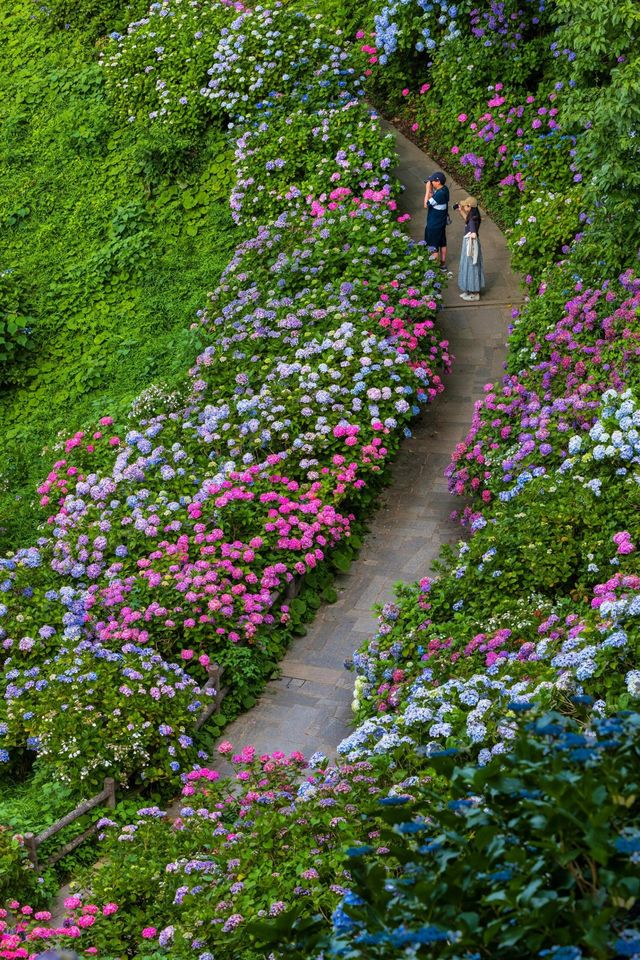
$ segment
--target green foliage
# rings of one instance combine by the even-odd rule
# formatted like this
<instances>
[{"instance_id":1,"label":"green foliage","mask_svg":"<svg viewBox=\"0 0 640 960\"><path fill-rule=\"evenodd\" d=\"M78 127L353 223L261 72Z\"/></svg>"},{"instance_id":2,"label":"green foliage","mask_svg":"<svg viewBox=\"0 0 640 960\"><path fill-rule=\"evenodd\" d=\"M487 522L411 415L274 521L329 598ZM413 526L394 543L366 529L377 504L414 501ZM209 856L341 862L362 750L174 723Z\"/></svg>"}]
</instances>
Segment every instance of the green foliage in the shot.
<instances>
[{"instance_id":1,"label":"green foliage","mask_svg":"<svg viewBox=\"0 0 640 960\"><path fill-rule=\"evenodd\" d=\"M496 80L496 40L488 46L485 39L464 33L462 36L450 41L435 52L430 77L434 90L447 91L443 98L445 108L455 114L468 110ZM549 36L545 34L530 39L506 54L504 50L500 50L500 80L506 88L515 93L527 93L532 89L548 61Z\"/></svg>"},{"instance_id":2,"label":"green foliage","mask_svg":"<svg viewBox=\"0 0 640 960\"><path fill-rule=\"evenodd\" d=\"M529 193L525 202L521 205L518 217L508 235L509 244L511 251L513 268L523 274L536 274L541 263L553 263L570 249L565 242L579 231L583 190L577 187L565 194L559 194L543 188Z\"/></svg>"},{"instance_id":3,"label":"green foliage","mask_svg":"<svg viewBox=\"0 0 640 960\"><path fill-rule=\"evenodd\" d=\"M48 0L41 10L41 19L45 22L49 21L52 26L59 29L87 32L96 36L110 29L121 28L137 15L143 13L147 6L145 0L95 0Z\"/></svg>"},{"instance_id":4,"label":"green foliage","mask_svg":"<svg viewBox=\"0 0 640 960\"><path fill-rule=\"evenodd\" d=\"M155 381L174 389L197 353L197 336L188 329L208 289L213 286L234 242L227 205L231 156L225 139L214 131L197 137L162 137L160 131L128 126L117 128L104 85L104 71L96 64L91 36L78 29L45 36L31 18L31 2L23 0L6 16L0 75L0 263L12 268L0 281L10 286L8 323L19 325L9 341L13 358L0 375L9 388L0 393L0 425L4 453L0 489L0 547L33 540L35 519L31 506L32 492L41 475L41 451L54 445L58 432L96 419L104 413L124 415L135 396ZM27 318L30 336L22 343Z\"/></svg>"},{"instance_id":5,"label":"green foliage","mask_svg":"<svg viewBox=\"0 0 640 960\"><path fill-rule=\"evenodd\" d=\"M554 41L559 52L559 72L574 78L580 86L588 86L595 81L598 85L608 83L621 58L636 54L637 32L640 22L640 12L634 0L604 0L599 4L596 17L593 9L577 0L555 0L550 11L550 15L556 26Z\"/></svg>"},{"instance_id":6,"label":"green foliage","mask_svg":"<svg viewBox=\"0 0 640 960\"><path fill-rule=\"evenodd\" d=\"M638 162L637 133L640 123L640 53L638 49L638 36L640 29L640 10L634 0L605 0L594 16L591 8L573 0L557 0L555 18L558 25L554 39L560 54L558 74L573 87L560 116L566 131L589 131L579 140L578 156L586 188L585 200L594 208L603 207L606 216L605 229L600 229L601 251L609 262L621 267L625 262L622 252L627 248L637 248L634 199L640 188L640 166Z\"/></svg>"},{"instance_id":7,"label":"green foliage","mask_svg":"<svg viewBox=\"0 0 640 960\"><path fill-rule=\"evenodd\" d=\"M465 765L465 757L433 757L433 767L448 783L444 792L441 784L420 789L414 802L400 800L374 812L386 823L379 840L387 850L384 858L371 856L370 846L350 850L351 893L334 916L334 935L331 941L318 937L319 924L296 920L303 910L293 910L266 939L267 924L261 925L262 944L286 946L286 956L307 957L343 958L386 958L408 948L415 957L444 958L476 957L515 960L541 956L565 960L606 960L635 953L639 939L635 907L640 896L640 869L636 860L640 842L639 783L640 759L640 718L637 714L596 721L586 732L555 713L541 717L521 731L510 753L482 768Z\"/></svg>"},{"instance_id":8,"label":"green foliage","mask_svg":"<svg viewBox=\"0 0 640 960\"><path fill-rule=\"evenodd\" d=\"M169 126L173 130L193 134L216 117L220 120L222 112L216 103L202 96L200 91L207 83L222 29L228 26L237 14L233 6L222 3L194 3L189 0L165 0L152 6L146 17L132 25L125 35L114 37L103 52L101 61L106 74L107 83L117 114L122 122L144 126Z\"/></svg>"},{"instance_id":9,"label":"green foliage","mask_svg":"<svg viewBox=\"0 0 640 960\"><path fill-rule=\"evenodd\" d=\"M37 876L29 861L21 838L16 836L10 828L0 823L0 902L4 902L10 897L14 896L16 890L24 891L25 897L39 899Z\"/></svg>"},{"instance_id":10,"label":"green foliage","mask_svg":"<svg viewBox=\"0 0 640 960\"><path fill-rule=\"evenodd\" d=\"M378 12L379 4L376 0L364 0L362 4L355 5L348 0L322 0L321 5L312 0L284 0L285 4L304 11L308 14L315 14L320 10L329 27L344 36L345 41L351 41L358 30L372 21L374 14Z\"/></svg>"},{"instance_id":11,"label":"green foliage","mask_svg":"<svg viewBox=\"0 0 640 960\"><path fill-rule=\"evenodd\" d=\"M36 835L70 812L79 801L72 791L63 784L32 776L13 786L4 786L0 803L0 849L6 849L8 860L4 863L0 852L0 897L3 902L18 891L34 905L46 905L66 876L81 864L88 865L94 860L94 847L90 844L85 845L53 867L42 867L39 875L35 872L24 847L24 834L29 833ZM98 808L77 820L40 846L39 855L42 862L85 830L101 816L102 811Z\"/></svg>"},{"instance_id":12,"label":"green foliage","mask_svg":"<svg viewBox=\"0 0 640 960\"><path fill-rule=\"evenodd\" d=\"M568 454L558 443L538 475L493 508L489 520L457 553L444 554L439 580L404 589L370 648L380 662L360 664L354 705L378 738L383 719L394 750L391 779L367 761L309 784L329 804L306 803L306 786L270 760L246 759L246 775L223 782L203 771L196 798L170 830L154 810L108 841L110 858L94 879L95 893L121 903L114 949L151 959L168 953L138 940L143 923L176 925L170 956L192 956L194 932L221 957L263 958L267 944L290 956L388 957L401 950L414 956L577 959L603 960L636 951L630 926L638 895L638 718L614 719L584 731L576 681L615 710L636 697L637 630L602 640L610 625L590 609L590 592L608 569L621 527L633 529L639 506L637 480L614 462L594 469L593 451L581 452L568 475L553 472ZM118 9L85 3L79 8L88 28L43 54L45 83L24 61L24 50L38 48L19 7L11 22L7 63L22 43L18 80L0 79L10 95L0 138L7 157L2 177L0 253L31 285L8 298L14 333L21 336L23 300L33 315L37 358L14 356L12 384L0 408L0 428L12 417L3 480L17 490L39 445L52 445L58 427L104 413L123 415L142 384L160 379L137 403L137 411L177 409L185 363L200 347L198 331L185 332L187 320L222 262L229 219L218 203L228 193L230 157L221 129L226 110L251 100L262 85L286 100L328 56L319 32L285 6L266 42L248 14L225 31L236 10L166 0L125 37L113 37L98 69L87 41ZM547 24L525 23L526 43L458 36L436 13L401 4L400 54L376 83L374 93L394 109L423 77L414 31L428 23L438 44L430 77L436 90L412 108L440 154L458 156L463 175L471 166L486 196L518 230L511 236L515 267L539 277L557 257L578 252L516 334L520 359L553 322L581 263L587 273L628 256L615 247L634 223L638 63L615 4L605 3L604 28L567 1L558 0L557 56L548 50ZM62 780L99 781L105 762L125 781L145 766L144 778L162 780L169 756L189 762L235 712L249 708L291 635L300 635L320 604L335 599L330 570L347 571L357 544L354 537L308 577L288 608L287 629L261 633L255 646L226 645L218 656L232 687L221 714L197 744L188 735L196 708L181 687L171 708L185 755L162 741L161 708L146 702L142 685L130 692L110 660L92 672L88 659L61 652L57 662L64 678L39 698L31 687L6 713L20 737L39 735L42 768ZM243 194L235 193L237 220L273 218L295 191L317 193L330 173L307 112L249 127L236 156ZM519 708L508 696L514 684L544 704L580 716L580 731L551 716L520 736L506 760L480 769L432 755L435 742L484 744L484 759L511 744ZM340 279L359 277L365 262L339 239L368 240L369 226L356 224L318 250ZM338 150L366 144L367 158L386 170L388 151L362 116L362 143L348 143L352 120L345 111L326 134L337 163ZM282 284L312 297L328 282L322 271L302 276L300 251L282 250L277 264ZM225 379L242 370L232 351L201 385L212 405L225 396ZM45 592L28 587L19 599L20 632L41 623ZM20 842L0 834L0 866L16 884L24 866ZM228 271L227 293L239 268L260 281L271 269L260 246ZM274 374L268 358L255 357L247 379L266 403ZM342 889L335 881L354 883L357 891L336 914L333 944L317 938ZM239 506L226 513L237 537L249 538L258 515ZM279 393L286 415L298 416L307 387L293 382ZM183 635L168 623L154 625L153 643L174 654ZM367 811L370 795L395 781L394 793L414 787L415 801L393 796ZM609 342L602 356L625 375L626 348ZM359 497L347 492L342 505L373 503L382 471ZM5 496L6 533L22 535L21 515ZM340 55L335 49L326 85L339 95ZM596 223L582 248L568 245L586 219ZM339 185L357 183L361 171L338 163ZM366 271L371 285L389 281L390 263ZM635 584L636 548L630 543L623 573ZM406 241L397 234L387 245L397 267ZM241 441L236 454L263 446L258 436ZM342 3L327 0L332 19L346 15ZM147 592L136 583L129 598L135 608ZM78 453L80 468L108 460ZM478 481L491 465L491 453L479 460ZM400 706L397 718L375 716ZM35 421L46 400L46 423ZM568 655L557 670L553 654ZM492 74L501 57L500 85Z\"/></svg>"},{"instance_id":13,"label":"green foliage","mask_svg":"<svg viewBox=\"0 0 640 960\"><path fill-rule=\"evenodd\" d=\"M20 352L31 348L30 331L31 318L25 315L20 286L11 270L0 271L0 383L5 381L11 377L10 364L16 361L16 357ZM14 212L14 217L18 219L28 214L28 210L23 208Z\"/></svg>"},{"instance_id":14,"label":"green foliage","mask_svg":"<svg viewBox=\"0 0 640 960\"><path fill-rule=\"evenodd\" d=\"M27 695L6 712L9 722L25 720L27 728L38 741L38 767L44 777L88 791L100 788L107 773L123 784L138 779L154 782L170 778L170 762L177 750L168 738L172 732L185 734L184 747L179 754L181 760L195 762L196 754L191 737L194 731L194 701L200 707L205 698L197 700L192 688L180 676L172 696L172 727L165 726L166 712L159 691L167 682L168 666L158 655L152 660L155 668L139 672L142 658L130 653L104 658L96 662L90 654L79 655L72 651L57 658L57 670L67 681L61 684L48 683L46 711L42 711L37 694L33 700ZM102 745L101 751L96 751L96 739L99 735ZM126 685L130 673L136 676L136 681ZM88 697L91 701L85 708L83 701ZM16 743L21 742L22 730Z\"/></svg>"}]
</instances>

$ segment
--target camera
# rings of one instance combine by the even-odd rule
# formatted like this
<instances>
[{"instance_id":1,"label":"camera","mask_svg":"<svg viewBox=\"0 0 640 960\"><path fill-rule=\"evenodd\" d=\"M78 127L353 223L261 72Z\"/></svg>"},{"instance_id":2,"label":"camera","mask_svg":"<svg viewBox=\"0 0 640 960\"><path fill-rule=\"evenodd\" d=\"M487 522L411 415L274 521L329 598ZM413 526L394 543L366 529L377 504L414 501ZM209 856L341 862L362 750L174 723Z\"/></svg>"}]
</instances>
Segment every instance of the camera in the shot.
<instances>
[{"instance_id":1,"label":"camera","mask_svg":"<svg viewBox=\"0 0 640 960\"><path fill-rule=\"evenodd\" d=\"M455 211L459 210L460 205L459 203L455 203L454 205L453 203L452 209Z\"/></svg>"}]
</instances>

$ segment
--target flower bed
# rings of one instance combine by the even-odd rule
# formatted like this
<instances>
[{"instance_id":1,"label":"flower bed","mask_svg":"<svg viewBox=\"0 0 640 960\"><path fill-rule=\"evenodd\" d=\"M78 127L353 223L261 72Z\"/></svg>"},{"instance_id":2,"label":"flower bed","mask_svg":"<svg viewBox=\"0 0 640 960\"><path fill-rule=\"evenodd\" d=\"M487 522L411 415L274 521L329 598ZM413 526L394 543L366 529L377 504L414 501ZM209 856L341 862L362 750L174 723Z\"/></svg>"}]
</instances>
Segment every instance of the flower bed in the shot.
<instances>
[{"instance_id":1,"label":"flower bed","mask_svg":"<svg viewBox=\"0 0 640 960\"><path fill-rule=\"evenodd\" d=\"M428 751L463 743L480 750L480 760L505 750L513 727L512 701L533 699L558 708L567 695L585 696L615 709L627 705L636 688L638 587L637 528L638 493L634 473L640 457L638 438L640 411L632 399L610 392L604 396L601 416L585 439L576 435L569 443L571 454L554 472L523 471L510 493L502 495L487 519L479 514L471 523L472 539L462 544L438 577L405 590L401 603L382 610L379 632L367 648L356 655L358 712L365 722L339 747L342 754L352 760L383 752L401 742ZM617 576L602 583L602 575L613 564ZM611 591L621 602L611 610Z\"/></svg>"},{"instance_id":2,"label":"flower bed","mask_svg":"<svg viewBox=\"0 0 640 960\"><path fill-rule=\"evenodd\" d=\"M359 100L358 62L324 39L319 23L287 9L244 11L223 2L215 14L176 3L153 8L147 18L111 41L114 52L102 61L120 115L149 108L157 95L172 105L149 119L180 133L185 117L197 126L205 121L190 92L179 119L172 86L196 48L185 42L194 26L200 33L192 73L211 55L215 65L198 96L234 129L238 183L251 179L261 206L242 217L249 229L195 326L202 348L179 395L149 394L124 423L104 415L97 425L68 437L38 490L44 521L38 544L1 561L3 704L0 708L0 760L9 773L35 753L37 769L84 792L111 774L122 782L169 781L205 755L193 729L208 695L206 667L215 660L225 668L227 717L247 705L301 623L331 592L332 570L345 568L357 544L353 524L369 509L412 418L440 392L451 359L433 324L441 289L422 252L399 227L390 170L395 160L388 140ZM283 185L261 191L267 157L289 125L316 142L315 150L297 156L294 181L304 184L305 195L282 195ZM307 575L308 598L287 599L292 581ZM301 59L287 76L279 66L295 49ZM157 68L167 74L160 84L143 81Z\"/></svg>"},{"instance_id":3,"label":"flower bed","mask_svg":"<svg viewBox=\"0 0 640 960\"><path fill-rule=\"evenodd\" d=\"M595 421L603 392L610 387L622 392L627 385L638 391L638 333L636 316L640 301L640 280L629 270L615 283L606 282L601 289L585 288L582 282L575 283L573 296L559 309L560 319L545 329L549 299L552 312L559 310L545 284L538 289L539 300L516 318L510 367L515 372L506 376L498 389L488 388L483 398L476 403L471 431L455 451L452 464L448 470L451 491L457 494L479 494L485 502L511 484L523 470L544 470L559 466L565 457L574 430L587 432ZM564 283L568 279L563 271L559 279Z\"/></svg>"}]
</instances>

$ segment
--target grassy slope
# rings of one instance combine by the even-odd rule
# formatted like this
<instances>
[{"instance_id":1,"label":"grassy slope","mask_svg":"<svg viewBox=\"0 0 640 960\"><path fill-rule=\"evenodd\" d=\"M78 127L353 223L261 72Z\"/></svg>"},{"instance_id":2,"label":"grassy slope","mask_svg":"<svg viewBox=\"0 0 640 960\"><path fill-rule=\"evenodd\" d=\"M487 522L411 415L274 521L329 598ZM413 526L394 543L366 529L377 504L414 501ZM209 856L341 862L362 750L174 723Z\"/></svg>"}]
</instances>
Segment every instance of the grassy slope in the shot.
<instances>
[{"instance_id":1,"label":"grassy slope","mask_svg":"<svg viewBox=\"0 0 640 960\"><path fill-rule=\"evenodd\" d=\"M150 383L178 384L197 349L188 327L226 262L235 239L227 206L229 150L221 135L212 130L193 150L188 169L173 175L160 175L150 166L144 141L129 128L119 129L111 115L97 62L98 44L78 31L54 31L34 17L32 0L22 0L6 15L0 52L0 270L11 269L18 278L26 313L32 318L31 350L21 355L0 390L0 432L3 454L0 476L0 553L34 538L33 489L51 458L41 459L41 448L51 446L59 430L69 434L101 415L125 408Z\"/></svg>"}]
</instances>

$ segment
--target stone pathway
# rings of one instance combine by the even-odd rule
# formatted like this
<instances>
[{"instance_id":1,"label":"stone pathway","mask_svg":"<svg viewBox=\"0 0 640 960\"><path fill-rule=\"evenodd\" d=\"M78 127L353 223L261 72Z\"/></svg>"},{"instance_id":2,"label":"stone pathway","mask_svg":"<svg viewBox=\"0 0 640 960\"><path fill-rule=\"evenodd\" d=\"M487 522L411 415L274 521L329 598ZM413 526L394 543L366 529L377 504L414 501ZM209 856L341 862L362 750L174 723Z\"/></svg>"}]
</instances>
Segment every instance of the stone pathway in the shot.
<instances>
[{"instance_id":1,"label":"stone pathway","mask_svg":"<svg viewBox=\"0 0 640 960\"><path fill-rule=\"evenodd\" d=\"M505 346L512 305L521 301L517 277L511 272L505 239L492 221L485 219L481 228L487 290L479 304L460 301L454 275L445 297L445 306L437 322L455 357L453 371L445 383L445 392L421 414L392 469L393 481L382 494L380 507L372 519L362 551L348 573L337 578L338 602L322 607L303 638L294 641L281 665L282 677L269 683L255 707L229 725L223 735L237 747L253 743L259 753L300 750L307 756L319 751L332 758L340 740L350 733L353 675L344 669L344 662L377 627L371 606L393 598L393 585L399 581L412 581L427 574L443 543L459 540L460 528L448 518L458 504L448 493L444 472L456 443L465 436L472 418L474 401L481 395L484 384L501 376L506 352ZM401 207L412 215L410 234L422 240L424 227L424 179L440 166L386 122L382 124L396 135L400 160L396 173L405 187ZM454 213L454 221L448 230L450 267L456 270L463 229L462 220ZM63 886L51 907L58 923L64 916L63 900L72 891L73 883ZM452 204L468 193L450 181ZM179 799L169 809L170 816L179 813Z\"/></svg>"},{"instance_id":2,"label":"stone pathway","mask_svg":"<svg viewBox=\"0 0 640 960\"><path fill-rule=\"evenodd\" d=\"M394 582L414 580L427 574L443 542L456 542L461 531L448 517L459 504L448 494L444 471L456 443L465 436L471 421L474 403L485 384L501 376L506 352L505 346L512 305L521 300L517 277L511 271L506 241L494 223L485 218L481 232L487 289L480 303L461 302L455 278L451 279L438 324L455 357L453 371L445 383L445 391L421 416L394 465L392 483L383 494L361 552L348 573L335 582L340 596L336 604L324 606L310 625L306 636L294 641L281 665L282 677L269 683L255 707L227 727L224 736L237 747L251 743L261 752L300 750L308 756L319 750L331 758L339 741L350 732L353 676L342 666L362 641L375 632L376 619L371 606L392 598ZM388 123L382 125L396 134L400 161L396 173L405 187L401 211L411 213L410 234L417 239L424 238L423 180L439 166ZM455 212L448 233L450 266L456 271L463 230L462 220ZM456 184L450 182L452 204L468 194Z\"/></svg>"}]
</instances>

